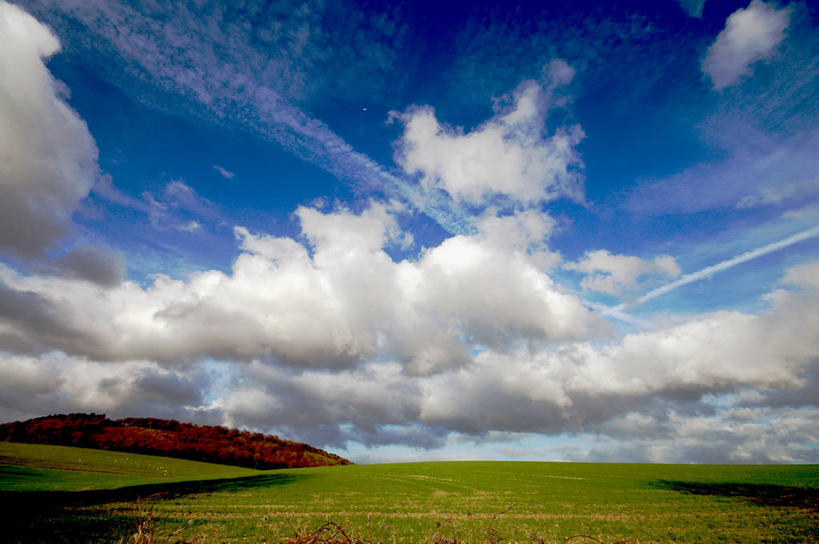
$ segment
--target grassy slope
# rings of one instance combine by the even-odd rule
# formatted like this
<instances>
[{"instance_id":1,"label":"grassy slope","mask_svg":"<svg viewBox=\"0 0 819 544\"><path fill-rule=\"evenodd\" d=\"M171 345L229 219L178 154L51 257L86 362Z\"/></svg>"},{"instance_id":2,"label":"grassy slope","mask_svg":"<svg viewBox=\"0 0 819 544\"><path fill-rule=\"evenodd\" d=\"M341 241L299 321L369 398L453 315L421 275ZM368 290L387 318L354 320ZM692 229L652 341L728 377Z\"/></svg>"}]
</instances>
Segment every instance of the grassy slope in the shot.
<instances>
[{"instance_id":1,"label":"grassy slope","mask_svg":"<svg viewBox=\"0 0 819 544\"><path fill-rule=\"evenodd\" d=\"M606 542L774 542L819 543L819 466L608 465L604 464L463 462L329 467L262 472L242 471L260 476L228 481L212 487L200 482L175 495L155 498L151 503L158 533L188 542L280 542L296 533L314 529L330 519L342 525L349 533L374 542L423 543L454 537L458 542L558 542L582 532ZM29 542L54 540L114 542L133 531L135 511L146 509L146 503L118 500L75 505L55 513L38 514L18 524ZM227 477L227 473L200 472L190 462L152 458L148 464L124 471L124 478L156 478L151 471L162 465L175 479L185 475ZM241 471L230 467L217 467L222 470Z\"/></svg>"},{"instance_id":2,"label":"grassy slope","mask_svg":"<svg viewBox=\"0 0 819 544\"><path fill-rule=\"evenodd\" d=\"M126 486L224 478L235 478L258 475L261 471L230 466L190 461L171 458L72 447L0 442L0 491L75 491L118 488Z\"/></svg>"}]
</instances>

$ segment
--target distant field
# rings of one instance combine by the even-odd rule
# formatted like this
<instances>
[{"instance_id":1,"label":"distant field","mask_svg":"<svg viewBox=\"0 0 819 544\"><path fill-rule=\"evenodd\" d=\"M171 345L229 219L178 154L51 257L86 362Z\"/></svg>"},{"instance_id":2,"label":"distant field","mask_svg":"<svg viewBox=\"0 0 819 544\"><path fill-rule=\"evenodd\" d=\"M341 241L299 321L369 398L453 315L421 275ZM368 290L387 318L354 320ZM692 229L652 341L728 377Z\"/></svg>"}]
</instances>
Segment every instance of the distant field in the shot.
<instances>
[{"instance_id":1,"label":"distant field","mask_svg":"<svg viewBox=\"0 0 819 544\"><path fill-rule=\"evenodd\" d=\"M556 543L582 533L608 544L623 540L633 543L660 542L819 542L819 466L737 466L460 462L328 467L274 471L257 471L152 457L96 452L100 458L73 457L91 450L60 451L56 462L47 453L28 451L35 446L0 444L0 463L12 462L15 456L32 473L7 464L0 468L0 485L5 503L17 505L17 514L5 525L10 541L116 542L133 534L137 523L151 516L157 542L283 542L297 533L306 534L330 520L340 525L350 537L387 544L475 542ZM71 461L71 470L84 475L73 480L54 478L52 464ZM119 468L122 462L114 457L136 458L122 473L79 471ZM151 485L101 492L102 486L134 485L138 482ZM98 476L106 478L96 487L87 487ZM34 491L72 488L90 491Z\"/></svg>"}]
</instances>

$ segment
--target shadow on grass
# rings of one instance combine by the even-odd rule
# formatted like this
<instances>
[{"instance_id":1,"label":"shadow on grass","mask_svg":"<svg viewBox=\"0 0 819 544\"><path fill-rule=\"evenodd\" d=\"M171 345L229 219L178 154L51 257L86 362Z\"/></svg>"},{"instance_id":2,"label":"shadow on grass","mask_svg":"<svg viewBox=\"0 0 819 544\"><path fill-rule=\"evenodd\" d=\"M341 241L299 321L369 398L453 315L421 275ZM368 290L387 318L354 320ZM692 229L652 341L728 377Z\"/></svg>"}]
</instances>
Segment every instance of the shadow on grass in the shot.
<instances>
[{"instance_id":1,"label":"shadow on grass","mask_svg":"<svg viewBox=\"0 0 819 544\"><path fill-rule=\"evenodd\" d=\"M8 542L44 543L49 542L114 542L134 532L135 522L133 514L125 513L83 511L80 507L119 502L129 502L141 499L149 501L168 499L186 495L217 492L237 492L253 488L286 485L310 476L302 474L265 474L239 478L202 480L139 485L113 489L80 491L0 491L0 525L2 529L1 541Z\"/></svg>"},{"instance_id":2,"label":"shadow on grass","mask_svg":"<svg viewBox=\"0 0 819 544\"><path fill-rule=\"evenodd\" d=\"M262 475L224 479L194 480L174 482L137 485L111 489L79 491L0 491L0 503L16 510L26 509L33 506L38 508L84 506L116 502L125 502L148 497L162 499L200 493L221 492L235 492L251 488L285 485L307 477L307 475L285 474L266 474Z\"/></svg>"},{"instance_id":3,"label":"shadow on grass","mask_svg":"<svg viewBox=\"0 0 819 544\"><path fill-rule=\"evenodd\" d=\"M650 483L652 487L697 495L707 495L724 498L741 500L755 505L764 506L799 508L819 512L819 489L814 489L765 484L733 483L715 483L657 480Z\"/></svg>"}]
</instances>

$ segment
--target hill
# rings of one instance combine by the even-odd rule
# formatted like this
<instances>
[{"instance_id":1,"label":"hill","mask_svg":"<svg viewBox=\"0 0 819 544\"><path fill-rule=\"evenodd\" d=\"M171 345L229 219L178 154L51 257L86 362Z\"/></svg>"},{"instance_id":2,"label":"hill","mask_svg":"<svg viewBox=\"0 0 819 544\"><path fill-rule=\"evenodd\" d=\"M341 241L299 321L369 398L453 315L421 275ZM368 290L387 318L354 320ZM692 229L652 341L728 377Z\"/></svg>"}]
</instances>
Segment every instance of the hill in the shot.
<instances>
[{"instance_id":1,"label":"hill","mask_svg":"<svg viewBox=\"0 0 819 544\"><path fill-rule=\"evenodd\" d=\"M0 441L83 447L162 456L260 469L291 468L351 464L346 459L306 444L284 440L272 435L266 435L217 426L204 426L170 420L149 418L129 418L111 421L103 414L81 414L53 415L0 425Z\"/></svg>"},{"instance_id":2,"label":"hill","mask_svg":"<svg viewBox=\"0 0 819 544\"><path fill-rule=\"evenodd\" d=\"M240 467L149 455L64 446L0 442L0 502L20 505L20 498L27 495L11 495L10 492L40 492L36 500L44 498L44 494L59 492L87 492L91 495L102 490L120 490L124 496L128 496L122 489L140 488L139 496L147 496L147 486L167 486L172 489L180 482L203 482L263 476L282 472L261 471Z\"/></svg>"},{"instance_id":3,"label":"hill","mask_svg":"<svg viewBox=\"0 0 819 544\"><path fill-rule=\"evenodd\" d=\"M34 543L73 542L196 542L202 544L257 542L297 544L490 544L641 543L769 543L812 544L819 542L819 465L672 465L493 462L446 462L322 467L266 472L157 457L54 446L0 443L0 511L1 541Z\"/></svg>"}]
</instances>

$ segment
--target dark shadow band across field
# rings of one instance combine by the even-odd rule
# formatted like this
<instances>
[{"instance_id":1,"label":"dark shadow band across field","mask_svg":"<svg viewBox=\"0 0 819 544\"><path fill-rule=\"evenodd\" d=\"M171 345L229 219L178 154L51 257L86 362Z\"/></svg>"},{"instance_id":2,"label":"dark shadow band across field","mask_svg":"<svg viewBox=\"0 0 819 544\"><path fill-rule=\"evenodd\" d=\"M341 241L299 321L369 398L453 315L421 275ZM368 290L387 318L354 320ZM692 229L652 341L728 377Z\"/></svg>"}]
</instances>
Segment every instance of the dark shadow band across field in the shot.
<instances>
[{"instance_id":1,"label":"dark shadow band across field","mask_svg":"<svg viewBox=\"0 0 819 544\"><path fill-rule=\"evenodd\" d=\"M734 499L761 506L796 508L819 512L819 489L766 484L693 482L668 480L661 480L650 482L651 487L696 495L706 495L730 499Z\"/></svg>"},{"instance_id":2,"label":"dark shadow band across field","mask_svg":"<svg viewBox=\"0 0 819 544\"><path fill-rule=\"evenodd\" d=\"M291 474L266 474L236 478L197 480L189 480L178 482L144 484L111 489L79 491L0 491L0 502L16 510L29 510L34 506L40 509L51 507L87 506L115 502L124 502L151 497L162 499L194 494L217 492L237 492L245 489L285 485L310 477L307 475ZM10 475L4 473L4 478Z\"/></svg>"},{"instance_id":3,"label":"dark shadow band across field","mask_svg":"<svg viewBox=\"0 0 819 544\"><path fill-rule=\"evenodd\" d=\"M0 491L0 504L4 505L0 512L0 520L4 533L0 540L31 543L93 541L117 541L113 536L127 534L134 531L134 519L133 515L113 514L105 516L83 514L81 507L145 500L150 502L190 495L218 492L232 493L255 488L287 485L311 477L305 474L261 474L263 475L235 478L196 480L128 486L114 489L79 491Z\"/></svg>"}]
</instances>

